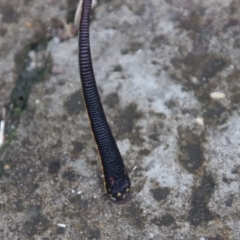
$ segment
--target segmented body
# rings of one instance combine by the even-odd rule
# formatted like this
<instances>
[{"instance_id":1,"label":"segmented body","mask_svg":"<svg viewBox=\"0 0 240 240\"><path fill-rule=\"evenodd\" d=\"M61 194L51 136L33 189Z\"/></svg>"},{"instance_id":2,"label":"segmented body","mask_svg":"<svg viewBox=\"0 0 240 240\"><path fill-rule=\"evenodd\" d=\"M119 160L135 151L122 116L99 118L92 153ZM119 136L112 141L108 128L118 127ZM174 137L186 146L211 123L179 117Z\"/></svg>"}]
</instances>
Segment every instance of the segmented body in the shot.
<instances>
[{"instance_id":1,"label":"segmented body","mask_svg":"<svg viewBox=\"0 0 240 240\"><path fill-rule=\"evenodd\" d=\"M131 183L122 158L106 118L101 102L96 83L92 64L90 48L89 35L90 16L92 0L83 0L79 32L79 62L80 74L85 102L94 136L98 147L103 169L105 186L107 193L112 200L119 201L124 201L130 193Z\"/></svg>"}]
</instances>

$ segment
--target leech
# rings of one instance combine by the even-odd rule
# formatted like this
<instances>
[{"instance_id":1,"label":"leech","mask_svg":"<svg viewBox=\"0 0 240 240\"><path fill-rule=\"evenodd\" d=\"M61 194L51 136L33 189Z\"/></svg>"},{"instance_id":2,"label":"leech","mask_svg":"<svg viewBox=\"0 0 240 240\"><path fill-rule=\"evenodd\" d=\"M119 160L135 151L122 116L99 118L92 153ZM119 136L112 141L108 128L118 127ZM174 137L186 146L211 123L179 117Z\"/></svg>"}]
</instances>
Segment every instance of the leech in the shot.
<instances>
[{"instance_id":1,"label":"leech","mask_svg":"<svg viewBox=\"0 0 240 240\"><path fill-rule=\"evenodd\" d=\"M131 183L122 158L106 118L101 102L96 83L93 69L90 48L89 34L90 16L92 0L83 0L79 30L79 62L80 76L82 84L83 93L88 114L93 133L99 152L103 169L104 177L104 183L106 191L110 198L116 202L125 202L130 193Z\"/></svg>"}]
</instances>

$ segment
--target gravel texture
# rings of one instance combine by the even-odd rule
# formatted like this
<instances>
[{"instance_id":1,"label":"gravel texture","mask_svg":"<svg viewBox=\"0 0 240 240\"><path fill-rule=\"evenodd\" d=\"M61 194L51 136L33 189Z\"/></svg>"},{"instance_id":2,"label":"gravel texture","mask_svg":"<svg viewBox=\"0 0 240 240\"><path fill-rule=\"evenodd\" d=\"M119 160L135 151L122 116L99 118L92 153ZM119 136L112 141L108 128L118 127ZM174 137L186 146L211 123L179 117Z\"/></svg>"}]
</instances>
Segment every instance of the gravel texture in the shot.
<instances>
[{"instance_id":1,"label":"gravel texture","mask_svg":"<svg viewBox=\"0 0 240 240\"><path fill-rule=\"evenodd\" d=\"M200 1L174 0L98 0L92 12L91 33L92 58L97 82L106 114L132 180L132 198L126 203L121 205L115 204L108 199L103 188L100 161L87 116L81 90L78 68L78 51L76 29L72 24L78 1L33 0L11 1L0 0L0 107L6 107L7 116L5 145L0 149L0 239L9 240L91 239L116 240L128 239L147 240L169 239L178 240L240 240L240 127L239 122L240 106L240 1L204 0Z\"/></svg>"}]
</instances>

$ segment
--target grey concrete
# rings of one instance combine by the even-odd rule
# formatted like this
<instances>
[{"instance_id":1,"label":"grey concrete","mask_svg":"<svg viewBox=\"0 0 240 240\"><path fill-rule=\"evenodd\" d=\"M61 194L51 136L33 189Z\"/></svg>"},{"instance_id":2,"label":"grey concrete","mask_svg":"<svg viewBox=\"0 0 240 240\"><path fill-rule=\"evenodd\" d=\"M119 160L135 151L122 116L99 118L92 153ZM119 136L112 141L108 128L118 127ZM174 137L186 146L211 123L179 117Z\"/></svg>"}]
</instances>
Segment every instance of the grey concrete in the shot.
<instances>
[{"instance_id":1,"label":"grey concrete","mask_svg":"<svg viewBox=\"0 0 240 240\"><path fill-rule=\"evenodd\" d=\"M103 190L100 162L83 101L78 69L77 49L77 37L66 38L66 29L61 31L49 21L54 17L63 21L74 4L70 5L63 1L13 1L9 3L1 0L0 11L2 15L0 43L0 106L6 106L8 111L7 144L1 149L0 208L0 239L45 239L97 239L110 240L114 239L235 240L240 239L240 147L239 105L240 101L240 1L204 0L200 1L150 0L99 1L93 12L91 27L91 39L93 64L100 93L108 119L131 176L132 184L132 198L124 205L117 205L110 201ZM23 70L18 68L24 60L19 57L19 51L26 48L27 43L33 44L47 39L48 43L47 49L25 50L23 56L28 56L28 73L35 69L45 69L47 73L31 86L26 107L18 105L19 117L18 121L9 113L15 109L11 94ZM211 99L210 92L224 92L225 98ZM11 12L13 18L8 18L1 9ZM46 68L42 64L51 56ZM59 43L58 39L66 40Z\"/></svg>"}]
</instances>

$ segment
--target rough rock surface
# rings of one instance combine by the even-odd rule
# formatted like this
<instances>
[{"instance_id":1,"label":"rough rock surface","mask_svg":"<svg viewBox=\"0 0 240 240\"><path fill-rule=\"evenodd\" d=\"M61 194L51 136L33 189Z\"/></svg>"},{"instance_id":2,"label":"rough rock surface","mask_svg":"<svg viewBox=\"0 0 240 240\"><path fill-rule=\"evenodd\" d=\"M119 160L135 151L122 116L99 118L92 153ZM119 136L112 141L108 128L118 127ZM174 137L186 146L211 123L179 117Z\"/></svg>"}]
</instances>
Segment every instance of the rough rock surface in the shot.
<instances>
[{"instance_id":1,"label":"rough rock surface","mask_svg":"<svg viewBox=\"0 0 240 240\"><path fill-rule=\"evenodd\" d=\"M240 128L239 121L240 107L240 3L236 0L204 0L200 1L174 0L100 0L93 10L91 26L91 39L93 64L100 93L108 119L131 176L133 193L131 199L123 205L117 205L110 201L103 190L100 162L87 117L79 79L77 37L69 37L68 26L61 21L72 22L77 1L34 0L10 1L0 0L0 106L7 109L6 141L0 152L0 239L16 240L21 239L97 239L110 240L114 239L235 240L240 240ZM223 92L221 99L214 99L209 96L213 92Z\"/></svg>"}]
</instances>

